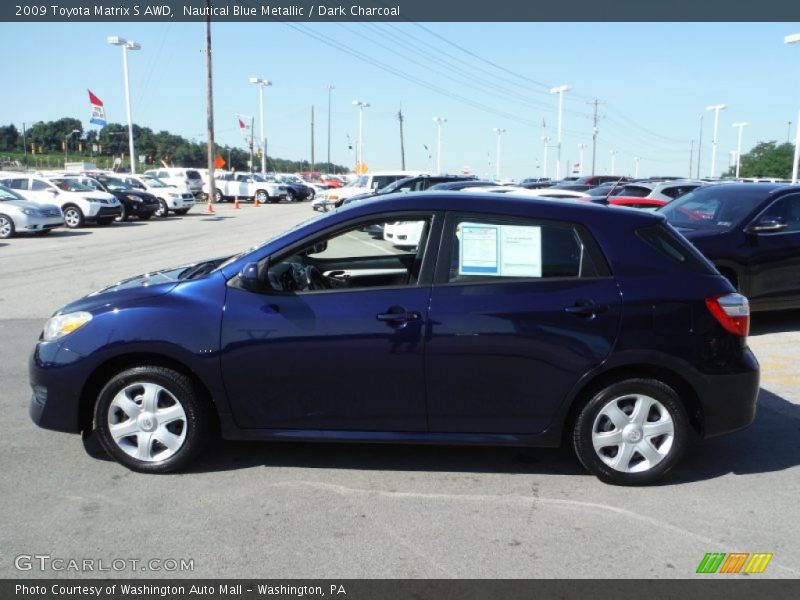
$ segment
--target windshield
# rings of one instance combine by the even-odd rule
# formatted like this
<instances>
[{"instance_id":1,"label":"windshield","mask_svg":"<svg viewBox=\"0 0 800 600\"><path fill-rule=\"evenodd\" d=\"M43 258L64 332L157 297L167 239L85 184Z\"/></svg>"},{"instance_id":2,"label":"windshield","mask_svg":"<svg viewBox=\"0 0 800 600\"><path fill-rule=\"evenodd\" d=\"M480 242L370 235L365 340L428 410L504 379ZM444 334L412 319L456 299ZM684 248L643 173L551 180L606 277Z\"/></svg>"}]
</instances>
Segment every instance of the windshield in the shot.
<instances>
[{"instance_id":1,"label":"windshield","mask_svg":"<svg viewBox=\"0 0 800 600\"><path fill-rule=\"evenodd\" d=\"M145 185L154 188L163 188L170 187L160 179L153 177L142 177L141 180Z\"/></svg>"},{"instance_id":2,"label":"windshield","mask_svg":"<svg viewBox=\"0 0 800 600\"><path fill-rule=\"evenodd\" d=\"M674 227L691 230L727 231L741 223L768 195L771 189L708 186L691 192L668 204L659 210Z\"/></svg>"},{"instance_id":3,"label":"windshield","mask_svg":"<svg viewBox=\"0 0 800 600\"><path fill-rule=\"evenodd\" d=\"M0 201L20 200L24 200L24 198L5 186L0 185Z\"/></svg>"},{"instance_id":4,"label":"windshield","mask_svg":"<svg viewBox=\"0 0 800 600\"><path fill-rule=\"evenodd\" d=\"M97 180L105 185L108 189L113 190L125 190L130 188L125 182L121 180L116 178L111 178L106 177Z\"/></svg>"},{"instance_id":5,"label":"windshield","mask_svg":"<svg viewBox=\"0 0 800 600\"><path fill-rule=\"evenodd\" d=\"M368 177L362 175L353 180L345 186L347 187L367 187L368 181Z\"/></svg>"},{"instance_id":6,"label":"windshield","mask_svg":"<svg viewBox=\"0 0 800 600\"><path fill-rule=\"evenodd\" d=\"M401 188L405 185L411 182L416 178L410 177L401 179L389 184L384 187L377 190L377 194L387 194L395 191Z\"/></svg>"},{"instance_id":7,"label":"windshield","mask_svg":"<svg viewBox=\"0 0 800 600\"><path fill-rule=\"evenodd\" d=\"M66 178L55 178L50 180L55 186L64 191L73 192L90 192L95 191L95 189L74 179Z\"/></svg>"}]
</instances>

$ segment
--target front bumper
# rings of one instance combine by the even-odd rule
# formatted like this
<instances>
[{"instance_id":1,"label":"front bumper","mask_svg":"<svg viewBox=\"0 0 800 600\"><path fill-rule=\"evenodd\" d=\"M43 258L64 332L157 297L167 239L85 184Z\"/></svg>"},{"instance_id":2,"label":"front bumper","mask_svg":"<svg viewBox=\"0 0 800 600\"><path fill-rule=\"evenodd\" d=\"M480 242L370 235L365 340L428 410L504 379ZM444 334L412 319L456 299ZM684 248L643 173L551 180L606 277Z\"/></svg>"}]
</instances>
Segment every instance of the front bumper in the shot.
<instances>
[{"instance_id":1,"label":"front bumper","mask_svg":"<svg viewBox=\"0 0 800 600\"><path fill-rule=\"evenodd\" d=\"M184 209L189 209L195 205L195 199L193 195L188 197L170 197L167 201L168 207L171 209L181 210Z\"/></svg>"},{"instance_id":2,"label":"front bumper","mask_svg":"<svg viewBox=\"0 0 800 600\"><path fill-rule=\"evenodd\" d=\"M62 216L55 217L42 217L23 215L21 217L15 218L14 223L16 231L22 233L33 233L51 229L64 225L64 221Z\"/></svg>"},{"instance_id":3,"label":"front bumper","mask_svg":"<svg viewBox=\"0 0 800 600\"><path fill-rule=\"evenodd\" d=\"M43 428L73 433L81 432L81 416L80 407L81 385L88 379L90 366L81 356L67 349L56 342L38 342L29 359L29 380L33 393L29 408L29 414L34 423Z\"/></svg>"},{"instance_id":4,"label":"front bumper","mask_svg":"<svg viewBox=\"0 0 800 600\"><path fill-rule=\"evenodd\" d=\"M95 220L99 218L107 218L120 216L122 211L122 205L120 204L109 206L110 205L96 204L92 203L89 210L85 215L86 220Z\"/></svg>"}]
</instances>

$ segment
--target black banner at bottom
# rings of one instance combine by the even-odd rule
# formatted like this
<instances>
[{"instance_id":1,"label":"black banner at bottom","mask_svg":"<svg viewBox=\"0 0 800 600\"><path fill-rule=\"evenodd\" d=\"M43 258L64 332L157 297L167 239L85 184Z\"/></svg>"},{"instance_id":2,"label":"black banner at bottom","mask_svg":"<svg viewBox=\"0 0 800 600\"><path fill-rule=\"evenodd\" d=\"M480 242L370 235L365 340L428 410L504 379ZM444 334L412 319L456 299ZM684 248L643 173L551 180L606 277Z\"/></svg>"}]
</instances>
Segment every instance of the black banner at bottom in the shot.
<instances>
[{"instance_id":1,"label":"black banner at bottom","mask_svg":"<svg viewBox=\"0 0 800 600\"><path fill-rule=\"evenodd\" d=\"M386 600L403 599L426 600L528 600L538 599L569 600L640 600L645 597L651 600L672 599L732 600L758 598L774 600L795 600L800 597L800 580L770 580L751 577L729 577L701 575L697 579L677 580L330 580L227 580L203 579L144 580L82 579L42 580L0 580L0 599L5 600L15 599L48 600L74 600L92 598L102 600L223 599L227 598L245 600L264 598L275 600L309 599Z\"/></svg>"}]
</instances>

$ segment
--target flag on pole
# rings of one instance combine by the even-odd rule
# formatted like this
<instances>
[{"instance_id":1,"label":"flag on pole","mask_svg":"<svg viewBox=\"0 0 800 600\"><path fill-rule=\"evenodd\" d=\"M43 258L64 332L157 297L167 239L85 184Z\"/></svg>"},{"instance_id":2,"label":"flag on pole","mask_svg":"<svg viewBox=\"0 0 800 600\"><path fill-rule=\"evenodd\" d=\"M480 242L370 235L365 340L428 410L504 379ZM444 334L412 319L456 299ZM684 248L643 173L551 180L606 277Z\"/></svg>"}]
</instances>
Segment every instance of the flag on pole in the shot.
<instances>
[{"instance_id":1,"label":"flag on pole","mask_svg":"<svg viewBox=\"0 0 800 600\"><path fill-rule=\"evenodd\" d=\"M103 127L107 124L104 108L104 105L102 101L89 90L87 90L89 95L90 104L92 108L92 116L89 122Z\"/></svg>"},{"instance_id":2,"label":"flag on pole","mask_svg":"<svg viewBox=\"0 0 800 600\"><path fill-rule=\"evenodd\" d=\"M243 136L245 140L249 143L250 137L250 128L242 117L242 115L235 115L237 119L240 132Z\"/></svg>"}]
</instances>

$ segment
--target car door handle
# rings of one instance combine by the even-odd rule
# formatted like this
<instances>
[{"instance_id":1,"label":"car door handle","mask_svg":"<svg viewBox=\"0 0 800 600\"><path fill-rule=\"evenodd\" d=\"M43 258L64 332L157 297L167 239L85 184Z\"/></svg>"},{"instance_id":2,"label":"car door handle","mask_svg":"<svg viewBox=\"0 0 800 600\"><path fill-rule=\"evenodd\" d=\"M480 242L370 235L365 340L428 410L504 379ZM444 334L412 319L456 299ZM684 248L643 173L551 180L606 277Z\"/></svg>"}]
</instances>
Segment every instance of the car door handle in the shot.
<instances>
[{"instance_id":1,"label":"car door handle","mask_svg":"<svg viewBox=\"0 0 800 600\"><path fill-rule=\"evenodd\" d=\"M606 313L609 309L609 305L598 304L590 300L579 300L572 306L566 307L564 311L571 314L574 314L581 317L587 317L592 318L599 314Z\"/></svg>"},{"instance_id":2,"label":"car door handle","mask_svg":"<svg viewBox=\"0 0 800 600\"><path fill-rule=\"evenodd\" d=\"M413 311L407 311L401 307L392 307L385 313L379 313L376 317L378 321L393 323L401 323L413 321L417 321L421 319L420 313Z\"/></svg>"}]
</instances>

